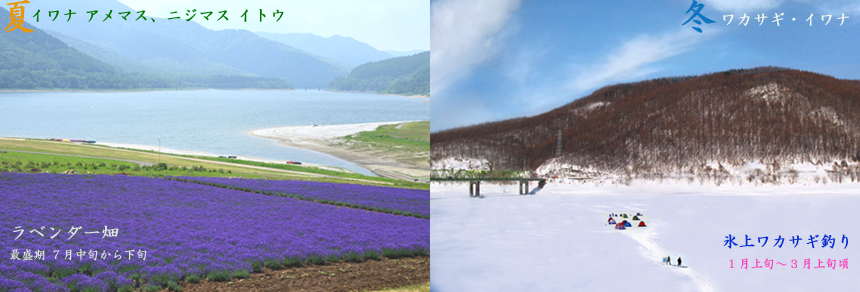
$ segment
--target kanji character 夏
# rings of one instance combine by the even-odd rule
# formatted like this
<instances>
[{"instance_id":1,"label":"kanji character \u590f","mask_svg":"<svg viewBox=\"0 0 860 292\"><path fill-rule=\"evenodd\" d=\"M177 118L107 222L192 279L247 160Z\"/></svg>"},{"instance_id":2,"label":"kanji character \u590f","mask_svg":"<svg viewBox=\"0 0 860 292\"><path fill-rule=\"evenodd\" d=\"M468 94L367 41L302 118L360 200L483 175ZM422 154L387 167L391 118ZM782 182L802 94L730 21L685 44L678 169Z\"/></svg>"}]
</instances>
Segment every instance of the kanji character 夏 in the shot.
<instances>
[{"instance_id":1,"label":"kanji character \u590f","mask_svg":"<svg viewBox=\"0 0 860 292\"><path fill-rule=\"evenodd\" d=\"M32 32L34 30L21 26L24 24L25 10L23 4L31 3L27 0L26 0L16 2L6 3L13 6L9 8L10 22L3 31L10 32L18 29L26 33Z\"/></svg>"}]
</instances>

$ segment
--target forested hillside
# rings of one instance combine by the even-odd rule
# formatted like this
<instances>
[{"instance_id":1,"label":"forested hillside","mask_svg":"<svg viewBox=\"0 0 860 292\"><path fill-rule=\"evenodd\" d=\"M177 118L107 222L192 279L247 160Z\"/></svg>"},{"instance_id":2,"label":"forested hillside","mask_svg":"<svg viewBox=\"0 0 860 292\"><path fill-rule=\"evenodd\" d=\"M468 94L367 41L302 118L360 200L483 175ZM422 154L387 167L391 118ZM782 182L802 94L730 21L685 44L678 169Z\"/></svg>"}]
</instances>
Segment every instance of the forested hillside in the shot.
<instances>
[{"instance_id":1,"label":"forested hillside","mask_svg":"<svg viewBox=\"0 0 860 292\"><path fill-rule=\"evenodd\" d=\"M353 69L347 77L338 77L329 84L329 89L349 91L366 91L406 95L429 95L430 81L429 51L406 57L400 57L364 64Z\"/></svg>"},{"instance_id":2,"label":"forested hillside","mask_svg":"<svg viewBox=\"0 0 860 292\"><path fill-rule=\"evenodd\" d=\"M217 75L213 76L183 75L157 75L153 73L126 72L68 46L62 41L25 22L24 27L31 28L34 32L26 33L16 31L0 33L0 89L127 89L162 88L290 88L289 84L280 79L254 77ZM0 18L9 18L9 10L0 9Z\"/></svg>"},{"instance_id":3,"label":"forested hillside","mask_svg":"<svg viewBox=\"0 0 860 292\"><path fill-rule=\"evenodd\" d=\"M610 172L633 171L638 173L676 171L713 162L742 164L751 161L770 163L860 160L860 81L839 79L809 72L768 67L749 70L735 70L693 77L668 78L605 87L585 97L538 116L514 119L437 132L431 135L433 160L438 161L449 157L486 159L499 169L535 169L550 161ZM561 153L557 146L561 132Z\"/></svg>"}]
</instances>

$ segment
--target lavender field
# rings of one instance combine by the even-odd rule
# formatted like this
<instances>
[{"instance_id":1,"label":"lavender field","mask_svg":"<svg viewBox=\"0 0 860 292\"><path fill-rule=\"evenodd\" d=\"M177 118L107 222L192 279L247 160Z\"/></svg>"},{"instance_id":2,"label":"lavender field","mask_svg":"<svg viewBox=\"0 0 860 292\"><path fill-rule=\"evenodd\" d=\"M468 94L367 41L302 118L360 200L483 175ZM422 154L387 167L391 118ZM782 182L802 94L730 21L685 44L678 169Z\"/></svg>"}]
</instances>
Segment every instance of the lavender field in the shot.
<instances>
[{"instance_id":1,"label":"lavender field","mask_svg":"<svg viewBox=\"0 0 860 292\"><path fill-rule=\"evenodd\" d=\"M181 280L197 279L224 280L243 277L264 267L277 268L301 265L308 262L320 264L330 261L353 261L429 254L430 221L426 219L373 212L276 196L269 196L192 183L153 178L99 175L98 176L0 173L0 218L5 230L0 238L3 256L0 260L0 291L130 291L136 287L171 287Z\"/></svg>"},{"instance_id":2,"label":"lavender field","mask_svg":"<svg viewBox=\"0 0 860 292\"><path fill-rule=\"evenodd\" d=\"M232 178L204 177L178 177L179 180L197 182L225 187L235 187L243 189L272 192L287 196L333 204L360 208L389 213L413 216L429 219L429 191L425 190L405 189L386 187L318 182Z\"/></svg>"}]
</instances>

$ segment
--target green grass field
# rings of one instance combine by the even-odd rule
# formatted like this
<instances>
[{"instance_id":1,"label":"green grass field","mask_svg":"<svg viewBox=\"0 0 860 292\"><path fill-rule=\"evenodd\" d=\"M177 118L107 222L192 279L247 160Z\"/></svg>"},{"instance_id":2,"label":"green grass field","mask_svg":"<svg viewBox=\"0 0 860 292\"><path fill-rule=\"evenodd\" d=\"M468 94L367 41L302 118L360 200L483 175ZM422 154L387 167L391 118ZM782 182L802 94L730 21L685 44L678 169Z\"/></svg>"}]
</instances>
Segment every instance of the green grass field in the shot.
<instances>
[{"instance_id":1,"label":"green grass field","mask_svg":"<svg viewBox=\"0 0 860 292\"><path fill-rule=\"evenodd\" d=\"M5 153L0 152L0 172L49 173L108 174L119 174L156 177L171 176L206 176L256 178L281 180L285 179L404 187L409 188L428 189L430 185L377 177L371 177L349 172L342 172L310 167L277 164L213 157L185 156L99 146L41 140L0 138L0 151L5 150ZM18 151L38 152L27 153Z\"/></svg>"},{"instance_id":2,"label":"green grass field","mask_svg":"<svg viewBox=\"0 0 860 292\"><path fill-rule=\"evenodd\" d=\"M353 135L345 136L343 139L351 144L350 148L355 149L370 148L385 151L413 163L425 162L429 159L430 143L429 139L430 125L429 121L405 123L400 129L396 129L397 124L379 126L376 130L372 131L361 132Z\"/></svg>"}]
</instances>

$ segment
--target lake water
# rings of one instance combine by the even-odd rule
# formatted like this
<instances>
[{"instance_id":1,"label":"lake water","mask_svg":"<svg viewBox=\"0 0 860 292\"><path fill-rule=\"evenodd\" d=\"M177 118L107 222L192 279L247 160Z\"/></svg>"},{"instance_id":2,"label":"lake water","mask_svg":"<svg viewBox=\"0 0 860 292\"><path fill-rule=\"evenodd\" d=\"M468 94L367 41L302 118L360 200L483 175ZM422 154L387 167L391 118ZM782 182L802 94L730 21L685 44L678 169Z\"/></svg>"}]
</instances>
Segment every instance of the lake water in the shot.
<instances>
[{"instance_id":1,"label":"lake water","mask_svg":"<svg viewBox=\"0 0 860 292\"><path fill-rule=\"evenodd\" d=\"M418 99L370 94L311 91L247 91L202 90L196 91L109 92L0 93L0 136L12 137L82 139L118 143L157 146L160 138L162 147L171 149L204 152L216 155L235 155L239 157L279 160L293 160L342 167L364 174L373 175L368 170L329 155L278 145L275 140L254 137L247 134L252 130L271 127L309 125L313 123L327 125L416 120L429 120L429 104Z\"/></svg>"}]
</instances>

